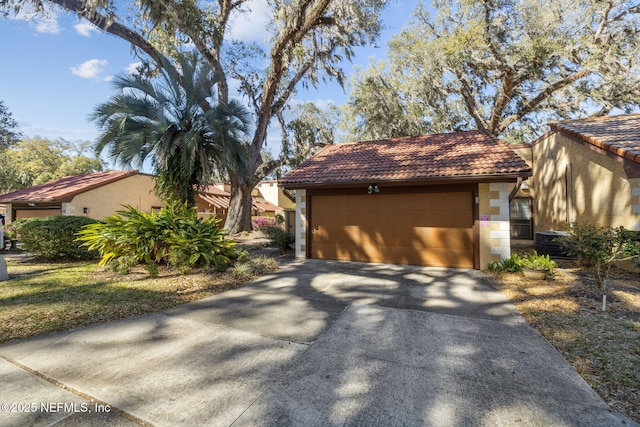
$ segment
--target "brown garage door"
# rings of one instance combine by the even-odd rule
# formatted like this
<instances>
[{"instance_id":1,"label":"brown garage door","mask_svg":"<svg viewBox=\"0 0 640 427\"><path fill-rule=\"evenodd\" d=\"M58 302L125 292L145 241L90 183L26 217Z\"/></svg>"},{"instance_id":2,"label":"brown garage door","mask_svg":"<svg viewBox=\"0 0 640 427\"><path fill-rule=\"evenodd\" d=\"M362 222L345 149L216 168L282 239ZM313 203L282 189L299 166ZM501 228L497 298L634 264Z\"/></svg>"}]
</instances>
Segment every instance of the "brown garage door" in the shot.
<instances>
[{"instance_id":1,"label":"brown garage door","mask_svg":"<svg viewBox=\"0 0 640 427\"><path fill-rule=\"evenodd\" d=\"M53 208L31 209L16 209L15 213L15 217L14 219L35 218L54 216L61 215L61 208Z\"/></svg>"},{"instance_id":2,"label":"brown garage door","mask_svg":"<svg viewBox=\"0 0 640 427\"><path fill-rule=\"evenodd\" d=\"M441 192L440 193L329 195L316 195L311 198L311 243L310 254L311 258L449 267L474 268L473 215L472 192Z\"/></svg>"}]
</instances>

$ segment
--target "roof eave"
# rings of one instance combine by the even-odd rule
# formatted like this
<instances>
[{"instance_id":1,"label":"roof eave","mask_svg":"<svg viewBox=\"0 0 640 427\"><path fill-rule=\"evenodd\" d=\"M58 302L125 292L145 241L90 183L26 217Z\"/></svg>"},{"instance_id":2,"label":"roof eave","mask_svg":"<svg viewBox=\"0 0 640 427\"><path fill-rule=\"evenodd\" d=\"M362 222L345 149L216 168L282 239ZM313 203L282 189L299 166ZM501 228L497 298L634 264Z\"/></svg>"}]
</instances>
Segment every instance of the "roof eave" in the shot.
<instances>
[{"instance_id":1,"label":"roof eave","mask_svg":"<svg viewBox=\"0 0 640 427\"><path fill-rule=\"evenodd\" d=\"M288 190L301 189L328 188L342 188L373 184L385 184L395 186L429 185L446 184L462 184L492 182L515 182L520 178L525 179L532 176L532 171L495 174L440 177L401 180L385 179L374 179L343 181L325 182L286 182L280 181L279 186Z\"/></svg>"}]
</instances>

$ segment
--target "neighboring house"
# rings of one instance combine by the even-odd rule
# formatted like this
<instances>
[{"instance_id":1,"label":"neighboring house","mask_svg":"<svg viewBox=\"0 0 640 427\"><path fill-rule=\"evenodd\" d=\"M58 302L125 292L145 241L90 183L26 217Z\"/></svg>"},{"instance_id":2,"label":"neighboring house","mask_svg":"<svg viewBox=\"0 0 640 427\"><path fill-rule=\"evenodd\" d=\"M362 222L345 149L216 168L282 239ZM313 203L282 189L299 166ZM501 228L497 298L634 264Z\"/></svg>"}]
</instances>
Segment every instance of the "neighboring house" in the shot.
<instances>
[{"instance_id":1,"label":"neighboring house","mask_svg":"<svg viewBox=\"0 0 640 427\"><path fill-rule=\"evenodd\" d=\"M513 183L531 176L531 169L511 148L486 132L469 131L464 132L332 145L326 147L285 176L279 183L285 188L296 191L296 256L301 257L479 269L510 255L509 196Z\"/></svg>"},{"instance_id":2,"label":"neighboring house","mask_svg":"<svg viewBox=\"0 0 640 427\"><path fill-rule=\"evenodd\" d=\"M573 223L596 223L612 227L623 226L628 229L640 230L640 114L633 114L556 122L549 125L551 130L532 144L528 161L534 172L530 192L533 197L533 214L536 231L559 230Z\"/></svg>"},{"instance_id":3,"label":"neighboring house","mask_svg":"<svg viewBox=\"0 0 640 427\"><path fill-rule=\"evenodd\" d=\"M211 185L200 191L196 198L196 209L199 216L206 217L214 216L219 218L222 220L220 226L224 225L228 211L230 197L229 193L213 185Z\"/></svg>"},{"instance_id":4,"label":"neighboring house","mask_svg":"<svg viewBox=\"0 0 640 427\"><path fill-rule=\"evenodd\" d=\"M258 195L267 201L285 210L295 210L295 199L278 185L278 181L274 180L265 180L259 182L255 188L258 192Z\"/></svg>"},{"instance_id":5,"label":"neighboring house","mask_svg":"<svg viewBox=\"0 0 640 427\"><path fill-rule=\"evenodd\" d=\"M196 208L199 215L205 217L213 215L222 219L220 225L224 225L228 212L230 197L230 193L224 189L226 184L211 185L200 191L196 198ZM257 216L265 216L274 217L282 208L264 199L255 189L252 198L252 215Z\"/></svg>"},{"instance_id":6,"label":"neighboring house","mask_svg":"<svg viewBox=\"0 0 640 427\"><path fill-rule=\"evenodd\" d=\"M152 176L134 170L130 171L114 171L70 176L6 194L0 196L0 203L5 204L8 222L22 218L62 215L75 215L101 219L122 209L122 205L127 204L146 212L150 212L155 209L159 209L166 205L155 194L153 190L155 183Z\"/></svg>"}]
</instances>

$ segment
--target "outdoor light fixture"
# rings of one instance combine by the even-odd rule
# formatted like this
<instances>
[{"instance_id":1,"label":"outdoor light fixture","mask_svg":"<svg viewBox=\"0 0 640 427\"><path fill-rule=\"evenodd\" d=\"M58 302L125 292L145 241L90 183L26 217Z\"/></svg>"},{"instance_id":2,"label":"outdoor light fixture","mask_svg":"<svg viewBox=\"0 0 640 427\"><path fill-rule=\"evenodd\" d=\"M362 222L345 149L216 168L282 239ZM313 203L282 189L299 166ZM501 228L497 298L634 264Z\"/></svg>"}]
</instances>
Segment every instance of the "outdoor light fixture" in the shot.
<instances>
[{"instance_id":1,"label":"outdoor light fixture","mask_svg":"<svg viewBox=\"0 0 640 427\"><path fill-rule=\"evenodd\" d=\"M368 194L379 193L380 191L380 190L377 184L370 184L367 188L367 190Z\"/></svg>"}]
</instances>

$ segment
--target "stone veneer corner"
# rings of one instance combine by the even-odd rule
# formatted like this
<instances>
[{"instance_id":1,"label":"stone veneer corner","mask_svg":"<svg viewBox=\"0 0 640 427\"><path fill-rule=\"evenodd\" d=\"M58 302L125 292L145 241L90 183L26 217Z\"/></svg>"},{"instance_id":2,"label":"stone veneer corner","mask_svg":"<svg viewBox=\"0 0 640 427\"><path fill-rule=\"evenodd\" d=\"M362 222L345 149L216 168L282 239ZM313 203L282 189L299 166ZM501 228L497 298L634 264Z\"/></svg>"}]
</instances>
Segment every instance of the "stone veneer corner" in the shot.
<instances>
[{"instance_id":1,"label":"stone veneer corner","mask_svg":"<svg viewBox=\"0 0 640 427\"><path fill-rule=\"evenodd\" d=\"M307 220L306 190L296 190L296 226L297 234L295 240L295 256L299 258L306 258L306 252Z\"/></svg>"}]
</instances>

